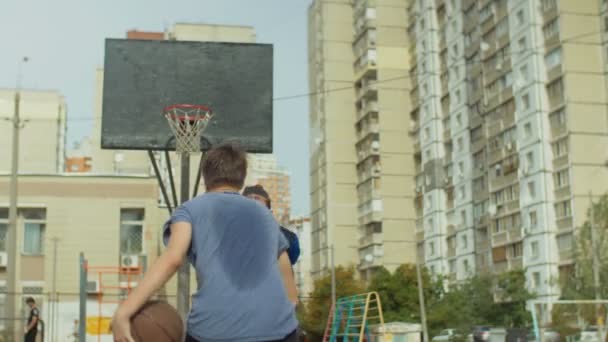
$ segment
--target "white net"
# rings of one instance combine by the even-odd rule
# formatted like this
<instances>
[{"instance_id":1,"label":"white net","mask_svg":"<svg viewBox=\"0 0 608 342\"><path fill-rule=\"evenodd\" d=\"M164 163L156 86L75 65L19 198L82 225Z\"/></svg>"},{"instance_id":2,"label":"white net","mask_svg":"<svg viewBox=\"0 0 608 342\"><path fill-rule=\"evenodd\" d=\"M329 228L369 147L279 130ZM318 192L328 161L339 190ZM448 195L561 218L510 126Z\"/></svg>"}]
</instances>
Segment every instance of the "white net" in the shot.
<instances>
[{"instance_id":1,"label":"white net","mask_svg":"<svg viewBox=\"0 0 608 342\"><path fill-rule=\"evenodd\" d=\"M177 105L165 108L164 115L175 137L176 145L176 152L181 153L193 153L200 152L201 148L201 137L202 133L208 125L213 115L212 111L208 108L204 106L186 105Z\"/></svg>"}]
</instances>

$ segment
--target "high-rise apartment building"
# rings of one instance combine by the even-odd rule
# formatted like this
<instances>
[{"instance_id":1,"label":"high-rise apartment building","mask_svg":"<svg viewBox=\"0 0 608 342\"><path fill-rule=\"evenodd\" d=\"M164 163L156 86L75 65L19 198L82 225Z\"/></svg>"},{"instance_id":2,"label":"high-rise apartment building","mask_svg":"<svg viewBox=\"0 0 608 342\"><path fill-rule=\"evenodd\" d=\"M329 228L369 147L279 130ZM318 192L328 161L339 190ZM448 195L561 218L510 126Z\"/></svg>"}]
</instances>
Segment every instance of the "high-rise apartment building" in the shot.
<instances>
[{"instance_id":1,"label":"high-rise apartment building","mask_svg":"<svg viewBox=\"0 0 608 342\"><path fill-rule=\"evenodd\" d=\"M411 131L415 146L417 234L420 256L432 273L452 276L455 281L480 272L499 272L525 268L529 288L537 293L541 299L559 296L559 276L572 272L575 229L583 224L590 201L589 194L599 195L608 191L608 174L604 167L608 143L607 122L607 79L608 53L602 34L608 27L600 14L606 12L606 2L560 0L413 0L408 2L410 51L412 90Z\"/></svg>"},{"instance_id":2,"label":"high-rise apartment building","mask_svg":"<svg viewBox=\"0 0 608 342\"><path fill-rule=\"evenodd\" d=\"M311 226L309 218L302 217L293 218L289 223L289 228L298 236L300 248L300 255L297 262L294 266L295 280L299 295L302 301L306 301L314 289L313 280L311 274Z\"/></svg>"},{"instance_id":3,"label":"high-rise apartment building","mask_svg":"<svg viewBox=\"0 0 608 342\"><path fill-rule=\"evenodd\" d=\"M382 266L393 268L402 263L415 261L415 213L413 207L413 147L408 135L410 103L408 92L410 86L409 71L406 1L384 0L331 0L314 0L309 10L309 75L311 95L310 111L311 133L311 179L312 271L314 277L326 271L330 265L330 250L333 245L336 264L357 265L362 278L366 279L375 268Z\"/></svg>"},{"instance_id":4,"label":"high-rise apartment building","mask_svg":"<svg viewBox=\"0 0 608 342\"><path fill-rule=\"evenodd\" d=\"M249 154L246 185L254 185L258 184L264 187L270 197L272 210L275 217L281 225L286 226L290 224L291 212L291 203L290 176L289 172L279 167L275 156L271 154Z\"/></svg>"},{"instance_id":5,"label":"high-rise apartment building","mask_svg":"<svg viewBox=\"0 0 608 342\"><path fill-rule=\"evenodd\" d=\"M65 144L67 128L66 119L67 106L64 97L56 91L34 90L25 89L20 91L20 117L21 121L20 134L19 172L33 174L62 172L64 168L65 156ZM11 167L10 147L12 144L12 120L15 108L15 89L0 89L0 145L5 147L0 155L0 173L9 174Z\"/></svg>"}]
</instances>

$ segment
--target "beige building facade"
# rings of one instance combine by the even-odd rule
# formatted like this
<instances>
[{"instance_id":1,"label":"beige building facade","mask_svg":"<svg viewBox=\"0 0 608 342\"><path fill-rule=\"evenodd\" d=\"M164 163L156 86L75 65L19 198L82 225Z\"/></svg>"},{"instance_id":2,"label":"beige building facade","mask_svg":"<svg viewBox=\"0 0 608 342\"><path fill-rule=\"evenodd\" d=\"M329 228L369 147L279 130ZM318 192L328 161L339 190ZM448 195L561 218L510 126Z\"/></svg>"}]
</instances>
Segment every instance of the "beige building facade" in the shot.
<instances>
[{"instance_id":1,"label":"beige building facade","mask_svg":"<svg viewBox=\"0 0 608 342\"><path fill-rule=\"evenodd\" d=\"M64 167L66 134L67 130L66 118L67 106L63 95L56 91L22 89L20 93L20 117L21 121L20 138L19 173L46 173L61 172ZM0 89L0 145L8 148L0 148L0 174L9 174L11 169L11 150L13 130L12 120L15 109L15 89Z\"/></svg>"},{"instance_id":2,"label":"beige building facade","mask_svg":"<svg viewBox=\"0 0 608 342\"><path fill-rule=\"evenodd\" d=\"M456 282L479 272L502 272L515 269L525 269L529 288L542 299L559 297L559 278L573 273L573 255L576 230L586 219L590 192L596 197L608 191L608 173L605 168L608 140L606 69L608 62L605 38L606 2L562 0L485 0L409 1L409 39L415 42L410 50L411 74L416 83L410 94L414 104L411 114L415 150L417 231L420 257L433 274L450 275Z\"/></svg>"},{"instance_id":3,"label":"beige building facade","mask_svg":"<svg viewBox=\"0 0 608 342\"><path fill-rule=\"evenodd\" d=\"M409 71L406 1L385 0L369 1L330 1L318 0L313 2L309 10L309 78L312 95L310 106L311 138L311 210L312 232L312 272L315 277L326 272L330 266L330 246L334 247L336 264L357 266L363 279L368 279L374 269L383 266L392 269L403 263L415 261L415 213L413 207L413 148L408 133L411 102L407 94L410 86Z\"/></svg>"}]
</instances>

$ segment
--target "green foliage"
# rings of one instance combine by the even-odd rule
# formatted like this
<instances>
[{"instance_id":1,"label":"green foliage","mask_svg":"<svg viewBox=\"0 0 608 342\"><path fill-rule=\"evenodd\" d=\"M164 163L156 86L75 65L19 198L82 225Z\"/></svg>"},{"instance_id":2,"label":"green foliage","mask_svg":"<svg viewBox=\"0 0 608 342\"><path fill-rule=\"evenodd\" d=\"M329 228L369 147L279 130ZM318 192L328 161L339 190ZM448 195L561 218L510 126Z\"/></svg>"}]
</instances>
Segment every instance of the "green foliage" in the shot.
<instances>
[{"instance_id":1,"label":"green foliage","mask_svg":"<svg viewBox=\"0 0 608 342\"><path fill-rule=\"evenodd\" d=\"M446 279L432 279L426 270L422 270L423 288L425 296L428 326L430 335L435 336L441 330L449 328L461 331L465 339L474 325L485 325L499 327L529 327L531 323L531 315L526 310L526 301L534 297L525 288L525 271L514 271L498 275L479 275L448 287ZM383 268L376 271L367 288L355 279L355 272L353 268L345 269L340 267L336 269L337 295L341 297L371 291L379 292L386 322L396 321L416 323L420 321L420 311L416 270L414 265L406 264L399 267L392 273ZM318 280L310 299L305 308L300 309L299 316L302 326L306 331L311 342L320 340L326 326L330 306L331 288L331 280L328 276Z\"/></svg>"},{"instance_id":2,"label":"green foliage","mask_svg":"<svg viewBox=\"0 0 608 342\"><path fill-rule=\"evenodd\" d=\"M321 340L326 326L331 304L331 276L328 275L315 281L313 292L304 307L300 309L299 319L302 327L306 332L310 341L314 341ZM358 294L365 292L365 288L359 280L355 279L355 271L354 267L346 268L339 266L335 269L336 281L336 292L337 298Z\"/></svg>"}]
</instances>

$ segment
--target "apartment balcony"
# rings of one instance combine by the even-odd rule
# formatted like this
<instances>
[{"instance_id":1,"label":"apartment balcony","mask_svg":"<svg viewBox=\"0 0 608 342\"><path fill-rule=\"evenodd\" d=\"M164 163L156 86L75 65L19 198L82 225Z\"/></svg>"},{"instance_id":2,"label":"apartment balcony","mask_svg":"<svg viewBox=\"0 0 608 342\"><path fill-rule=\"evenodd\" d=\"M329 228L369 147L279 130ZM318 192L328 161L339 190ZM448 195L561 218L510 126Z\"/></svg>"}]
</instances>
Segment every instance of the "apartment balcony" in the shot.
<instances>
[{"instance_id":1,"label":"apartment balcony","mask_svg":"<svg viewBox=\"0 0 608 342\"><path fill-rule=\"evenodd\" d=\"M485 138L482 137L471 143L471 152L474 153L475 153L485 148L487 142Z\"/></svg>"},{"instance_id":2,"label":"apartment balcony","mask_svg":"<svg viewBox=\"0 0 608 342\"><path fill-rule=\"evenodd\" d=\"M494 263L493 268L493 270L495 274L499 274L507 272L509 269L509 265L508 261L504 261L500 262Z\"/></svg>"},{"instance_id":3,"label":"apartment balcony","mask_svg":"<svg viewBox=\"0 0 608 342\"><path fill-rule=\"evenodd\" d=\"M451 247L452 248L448 247L447 252L447 257L450 258L454 257L456 256L456 252L455 248Z\"/></svg>"},{"instance_id":4,"label":"apartment balcony","mask_svg":"<svg viewBox=\"0 0 608 342\"><path fill-rule=\"evenodd\" d=\"M421 242L419 241L424 241L424 231L418 231L416 234L416 241Z\"/></svg>"},{"instance_id":5,"label":"apartment balcony","mask_svg":"<svg viewBox=\"0 0 608 342\"><path fill-rule=\"evenodd\" d=\"M548 96L549 108L550 111L553 111L565 105L565 94L560 94L556 95L550 95Z\"/></svg>"},{"instance_id":6,"label":"apartment balcony","mask_svg":"<svg viewBox=\"0 0 608 342\"><path fill-rule=\"evenodd\" d=\"M452 236L456 234L456 228L454 224L448 224L446 228L446 235L448 236Z\"/></svg>"},{"instance_id":7,"label":"apartment balcony","mask_svg":"<svg viewBox=\"0 0 608 342\"><path fill-rule=\"evenodd\" d=\"M554 138L565 136L568 133L568 129L566 125L551 125L551 129L550 127L551 132L551 136Z\"/></svg>"},{"instance_id":8,"label":"apartment balcony","mask_svg":"<svg viewBox=\"0 0 608 342\"><path fill-rule=\"evenodd\" d=\"M508 260L509 268L509 270L518 270L523 268L523 258L521 257L516 257L518 258L513 258Z\"/></svg>"},{"instance_id":9,"label":"apartment balcony","mask_svg":"<svg viewBox=\"0 0 608 342\"><path fill-rule=\"evenodd\" d=\"M474 219L474 223L476 227L483 227L488 225L489 224L489 220L487 215L482 215L484 216L477 217Z\"/></svg>"},{"instance_id":10,"label":"apartment balcony","mask_svg":"<svg viewBox=\"0 0 608 342\"><path fill-rule=\"evenodd\" d=\"M559 14L557 6L555 6L547 10L543 11L543 19L544 23L548 23L549 22L558 16Z\"/></svg>"},{"instance_id":11,"label":"apartment balcony","mask_svg":"<svg viewBox=\"0 0 608 342\"><path fill-rule=\"evenodd\" d=\"M379 124L377 123L371 123L363 124L364 120L360 126L360 128L357 132L357 139L359 142L369 137L370 135L379 133Z\"/></svg>"},{"instance_id":12,"label":"apartment balcony","mask_svg":"<svg viewBox=\"0 0 608 342\"><path fill-rule=\"evenodd\" d=\"M571 250L565 250L559 251L559 260L560 264L570 264L574 263L574 250L570 249Z\"/></svg>"},{"instance_id":13,"label":"apartment balcony","mask_svg":"<svg viewBox=\"0 0 608 342\"><path fill-rule=\"evenodd\" d=\"M448 126L448 128L444 128L443 133L443 140L446 141L450 141L452 139L451 134L451 130Z\"/></svg>"},{"instance_id":14,"label":"apartment balcony","mask_svg":"<svg viewBox=\"0 0 608 342\"><path fill-rule=\"evenodd\" d=\"M356 10L354 13L355 33L355 38L361 35L368 30L377 27L375 15L376 14L369 10L373 8L373 7L364 6L359 8L359 11Z\"/></svg>"},{"instance_id":15,"label":"apartment balcony","mask_svg":"<svg viewBox=\"0 0 608 342\"><path fill-rule=\"evenodd\" d=\"M448 165L448 164L452 163L452 153L446 151L443 159L444 163L444 165Z\"/></svg>"},{"instance_id":16,"label":"apartment balcony","mask_svg":"<svg viewBox=\"0 0 608 342\"><path fill-rule=\"evenodd\" d=\"M366 117L371 114L377 114L379 111L378 102L376 101L367 101L362 103L362 105L358 110L358 120L360 120Z\"/></svg>"},{"instance_id":17,"label":"apartment balcony","mask_svg":"<svg viewBox=\"0 0 608 342\"><path fill-rule=\"evenodd\" d=\"M383 264L382 260L384 255L384 251L382 245L373 245L363 248L359 248L359 270L373 268L382 266Z\"/></svg>"},{"instance_id":18,"label":"apartment balcony","mask_svg":"<svg viewBox=\"0 0 608 342\"><path fill-rule=\"evenodd\" d=\"M568 185L563 187L558 188L554 191L555 195L555 201L560 201L565 200L571 197L572 193L571 191L571 187Z\"/></svg>"},{"instance_id":19,"label":"apartment balcony","mask_svg":"<svg viewBox=\"0 0 608 342\"><path fill-rule=\"evenodd\" d=\"M569 154L565 154L565 155L558 157L553 160L553 168L556 169L560 169L566 166L568 166L569 160Z\"/></svg>"},{"instance_id":20,"label":"apartment balcony","mask_svg":"<svg viewBox=\"0 0 608 342\"><path fill-rule=\"evenodd\" d=\"M362 77L370 76L376 72L377 59L375 50L369 50L363 54L354 62L355 78L357 80L364 78Z\"/></svg>"},{"instance_id":21,"label":"apartment balcony","mask_svg":"<svg viewBox=\"0 0 608 342\"><path fill-rule=\"evenodd\" d=\"M495 247L513 243L520 241L523 237L521 228L513 228L515 229L510 229L506 231L502 231L498 233L494 233L492 236L492 246Z\"/></svg>"},{"instance_id":22,"label":"apartment balcony","mask_svg":"<svg viewBox=\"0 0 608 342\"><path fill-rule=\"evenodd\" d=\"M571 231L574 229L573 221L573 217L563 217L565 218L560 218L556 219L556 224L558 231L558 232L562 232Z\"/></svg>"},{"instance_id":23,"label":"apartment balcony","mask_svg":"<svg viewBox=\"0 0 608 342\"><path fill-rule=\"evenodd\" d=\"M382 245L383 241L382 233L374 233L361 237L359 240L359 249L364 248L373 245Z\"/></svg>"},{"instance_id":24,"label":"apartment balcony","mask_svg":"<svg viewBox=\"0 0 608 342\"><path fill-rule=\"evenodd\" d=\"M367 28L369 29L364 30L358 35L355 36L355 39L352 45L355 51L375 49L377 44L376 30Z\"/></svg>"},{"instance_id":25,"label":"apartment balcony","mask_svg":"<svg viewBox=\"0 0 608 342\"><path fill-rule=\"evenodd\" d=\"M553 81L557 79L563 75L563 65L560 63L547 71L547 83L551 83Z\"/></svg>"},{"instance_id":26,"label":"apartment balcony","mask_svg":"<svg viewBox=\"0 0 608 342\"><path fill-rule=\"evenodd\" d=\"M358 207L358 213L359 223L362 225L366 225L375 222L381 222L382 218L383 209L382 208L382 200L374 199L363 204Z\"/></svg>"},{"instance_id":27,"label":"apartment balcony","mask_svg":"<svg viewBox=\"0 0 608 342\"><path fill-rule=\"evenodd\" d=\"M489 250L490 246L490 241L486 239L486 240L481 241L477 241L475 245L477 251L484 251Z\"/></svg>"},{"instance_id":28,"label":"apartment balcony","mask_svg":"<svg viewBox=\"0 0 608 342\"><path fill-rule=\"evenodd\" d=\"M376 81L374 80L369 80L365 79L361 81L361 86L357 91L357 97L358 101L360 101L364 99L366 100L375 99L377 98L377 88Z\"/></svg>"},{"instance_id":29,"label":"apartment balcony","mask_svg":"<svg viewBox=\"0 0 608 342\"><path fill-rule=\"evenodd\" d=\"M518 179L518 175L517 168L511 170L506 173L505 170L505 166L501 167L503 172L503 176L492 178L490 178L489 189L499 189L504 187L514 182ZM490 169L490 172L494 172L496 169Z\"/></svg>"}]
</instances>

